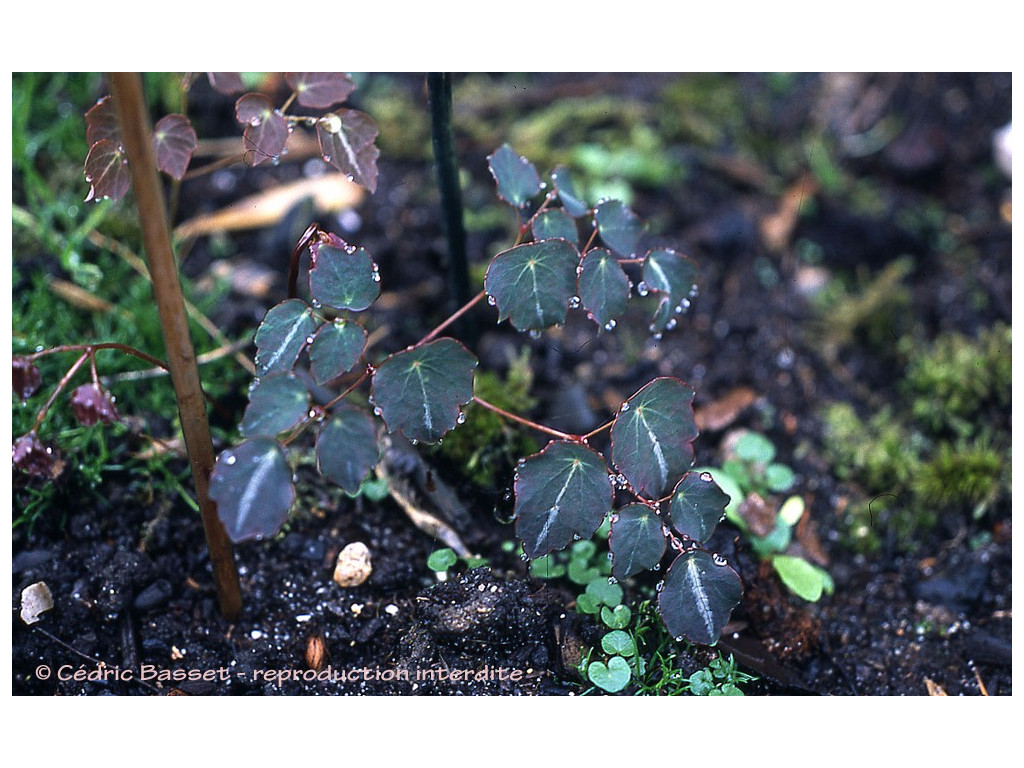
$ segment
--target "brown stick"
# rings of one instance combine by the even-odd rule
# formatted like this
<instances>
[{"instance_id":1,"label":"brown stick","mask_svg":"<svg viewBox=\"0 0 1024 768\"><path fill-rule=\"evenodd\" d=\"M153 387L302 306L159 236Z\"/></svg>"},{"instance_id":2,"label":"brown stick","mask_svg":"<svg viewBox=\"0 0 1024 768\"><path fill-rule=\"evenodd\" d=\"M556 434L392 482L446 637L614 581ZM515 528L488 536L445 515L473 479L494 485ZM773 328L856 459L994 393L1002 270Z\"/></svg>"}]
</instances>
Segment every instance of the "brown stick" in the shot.
<instances>
[{"instance_id":1,"label":"brown stick","mask_svg":"<svg viewBox=\"0 0 1024 768\"><path fill-rule=\"evenodd\" d=\"M206 536L221 612L229 620L236 618L241 611L241 595L232 546L216 513L216 505L209 495L209 478L214 462L214 455L195 355L189 332L186 312L164 207L164 200L152 147L151 129L141 79L138 73L111 73L109 77L121 128L124 148L129 162L136 205L138 211L156 301L167 351L167 356Z\"/></svg>"}]
</instances>

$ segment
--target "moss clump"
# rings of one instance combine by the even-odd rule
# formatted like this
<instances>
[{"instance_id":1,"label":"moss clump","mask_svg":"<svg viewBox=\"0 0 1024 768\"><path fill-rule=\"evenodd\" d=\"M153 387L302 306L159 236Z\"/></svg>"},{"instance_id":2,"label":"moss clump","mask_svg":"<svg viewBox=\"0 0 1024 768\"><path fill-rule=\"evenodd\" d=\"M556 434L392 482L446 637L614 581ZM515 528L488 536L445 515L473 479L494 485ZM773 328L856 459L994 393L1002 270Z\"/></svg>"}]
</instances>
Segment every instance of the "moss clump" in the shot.
<instances>
[{"instance_id":1,"label":"moss clump","mask_svg":"<svg viewBox=\"0 0 1024 768\"><path fill-rule=\"evenodd\" d=\"M990 407L1001 408L1009 406L1011 398L1012 372L1011 350L1012 336L1010 325L998 324L981 332L976 340L955 332L941 336L931 345L923 347L910 338L904 338L900 344L900 351L908 358L902 390L912 399L913 418L936 436L947 433L966 437L978 429L971 419Z\"/></svg>"},{"instance_id":2,"label":"moss clump","mask_svg":"<svg viewBox=\"0 0 1024 768\"><path fill-rule=\"evenodd\" d=\"M838 477L854 485L859 493L845 510L846 543L861 551L877 549L884 534L893 536L898 547L913 549L914 535L935 525L943 514L966 515L977 521L998 502L1011 496L1009 411L1011 376L1011 328L1001 324L982 331L975 340L960 334L944 334L927 346L904 337L898 345L906 364L897 388L901 400L863 420L849 403L831 405L823 412L825 449Z\"/></svg>"},{"instance_id":3,"label":"moss clump","mask_svg":"<svg viewBox=\"0 0 1024 768\"><path fill-rule=\"evenodd\" d=\"M437 450L440 455L462 469L469 481L483 488L495 488L501 476L513 466L518 458L538 451L538 445L532 437L493 412L472 403L465 407L466 421L446 437ZM520 356L511 359L506 375L501 377L491 371L478 371L474 383L474 392L478 397L512 413L525 414L535 407L536 401L529 395L533 380L527 349Z\"/></svg>"}]
</instances>

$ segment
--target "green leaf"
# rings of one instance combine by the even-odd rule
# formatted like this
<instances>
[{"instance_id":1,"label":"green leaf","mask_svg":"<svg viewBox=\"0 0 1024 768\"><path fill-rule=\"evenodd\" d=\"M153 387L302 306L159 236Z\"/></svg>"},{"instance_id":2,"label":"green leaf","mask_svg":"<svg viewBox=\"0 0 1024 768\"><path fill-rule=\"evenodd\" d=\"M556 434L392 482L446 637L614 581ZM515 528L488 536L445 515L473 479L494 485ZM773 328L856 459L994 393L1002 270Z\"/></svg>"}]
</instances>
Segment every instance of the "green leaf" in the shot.
<instances>
[{"instance_id":1,"label":"green leaf","mask_svg":"<svg viewBox=\"0 0 1024 768\"><path fill-rule=\"evenodd\" d=\"M799 522L805 512L806 506L804 499L799 496L792 496L786 499L779 510L778 517L782 521L789 526L794 526Z\"/></svg>"},{"instance_id":2,"label":"green leaf","mask_svg":"<svg viewBox=\"0 0 1024 768\"><path fill-rule=\"evenodd\" d=\"M659 498L678 481L693 462L692 442L698 433L694 420L692 405L694 390L680 379L669 377L660 377L646 385L623 404L611 428L612 458L614 465L626 476L634 491L650 498Z\"/></svg>"},{"instance_id":3,"label":"green leaf","mask_svg":"<svg viewBox=\"0 0 1024 768\"><path fill-rule=\"evenodd\" d=\"M694 643L709 645L715 644L732 611L740 601L742 590L738 574L726 564L719 565L707 552L697 550L680 555L670 566L658 596L659 611L671 635L677 639L685 638Z\"/></svg>"},{"instance_id":4,"label":"green leaf","mask_svg":"<svg viewBox=\"0 0 1024 768\"><path fill-rule=\"evenodd\" d=\"M571 173L565 166L559 166L552 172L551 176L554 188L565 211L572 217L580 217L590 212L590 206L577 194Z\"/></svg>"},{"instance_id":5,"label":"green leaf","mask_svg":"<svg viewBox=\"0 0 1024 768\"><path fill-rule=\"evenodd\" d=\"M534 165L517 153L506 142L487 158L490 171L496 181L499 197L515 207L520 208L542 189L540 178Z\"/></svg>"},{"instance_id":6,"label":"green leaf","mask_svg":"<svg viewBox=\"0 0 1024 768\"><path fill-rule=\"evenodd\" d=\"M272 437L298 426L307 416L310 407L308 390L302 380L290 372L265 377L250 391L250 400L239 428L240 433L246 437L266 436Z\"/></svg>"},{"instance_id":7,"label":"green leaf","mask_svg":"<svg viewBox=\"0 0 1024 768\"><path fill-rule=\"evenodd\" d=\"M534 218L532 228L535 240L540 241L553 238L563 238L574 245L578 245L578 233L575 221L564 210L555 209L542 212Z\"/></svg>"},{"instance_id":8,"label":"green leaf","mask_svg":"<svg viewBox=\"0 0 1024 768\"><path fill-rule=\"evenodd\" d=\"M656 568L666 549L666 539L663 532L661 519L654 510L643 504L631 504L616 512L612 517L609 545L613 556L612 574L619 579L625 579L641 571Z\"/></svg>"},{"instance_id":9,"label":"green leaf","mask_svg":"<svg viewBox=\"0 0 1024 768\"><path fill-rule=\"evenodd\" d=\"M217 504L218 515L230 539L235 542L275 535L283 525L296 495L291 480L291 473L279 444L272 439L263 437L245 441L233 448L223 451L217 458L210 480L210 496Z\"/></svg>"},{"instance_id":10,"label":"green leaf","mask_svg":"<svg viewBox=\"0 0 1024 768\"><path fill-rule=\"evenodd\" d=\"M275 372L290 371L302 349L316 329L316 324L311 309L304 301L297 299L289 299L274 306L266 314L255 335L255 342L257 349L255 362L259 376Z\"/></svg>"},{"instance_id":11,"label":"green leaf","mask_svg":"<svg viewBox=\"0 0 1024 768\"><path fill-rule=\"evenodd\" d=\"M625 605L620 604L613 608L605 607L601 608L601 618L603 623L611 629L622 629L628 626L631 618L631 610Z\"/></svg>"},{"instance_id":12,"label":"green leaf","mask_svg":"<svg viewBox=\"0 0 1024 768\"><path fill-rule=\"evenodd\" d=\"M582 558L572 558L568 564L567 573L569 580L578 585L584 586L603 575L599 569L590 565L589 560Z\"/></svg>"},{"instance_id":13,"label":"green leaf","mask_svg":"<svg viewBox=\"0 0 1024 768\"><path fill-rule=\"evenodd\" d=\"M530 574L536 578L547 579L556 579L566 575L566 568L563 564L555 562L553 558L549 555L545 555L530 562L529 567Z\"/></svg>"},{"instance_id":14,"label":"green leaf","mask_svg":"<svg viewBox=\"0 0 1024 768\"><path fill-rule=\"evenodd\" d=\"M448 548L444 548L432 552L428 558L427 565L430 570L437 572L445 572L457 563L458 557L452 549Z\"/></svg>"},{"instance_id":15,"label":"green leaf","mask_svg":"<svg viewBox=\"0 0 1024 768\"><path fill-rule=\"evenodd\" d=\"M768 465L775 457L776 449L769 439L762 434L747 431L737 440L734 451L737 457L741 460L757 464Z\"/></svg>"},{"instance_id":16,"label":"green leaf","mask_svg":"<svg viewBox=\"0 0 1024 768\"><path fill-rule=\"evenodd\" d=\"M587 584L586 590L586 594L590 595L599 603L610 608L614 608L622 603L623 597L623 591L620 585L612 583L602 578L597 578Z\"/></svg>"},{"instance_id":17,"label":"green leaf","mask_svg":"<svg viewBox=\"0 0 1024 768\"><path fill-rule=\"evenodd\" d=\"M594 217L598 227L599 234L603 242L614 251L624 257L631 258L635 257L636 248L643 230L643 225L640 219L623 203L617 200L609 200L598 204L594 211Z\"/></svg>"},{"instance_id":18,"label":"green leaf","mask_svg":"<svg viewBox=\"0 0 1024 768\"><path fill-rule=\"evenodd\" d=\"M646 288L659 292L662 296L656 309L652 324L652 331L661 331L675 327L674 317L688 308L698 270L696 263L688 257L669 249L653 249L645 257L643 271L643 280Z\"/></svg>"},{"instance_id":19,"label":"green leaf","mask_svg":"<svg viewBox=\"0 0 1024 768\"><path fill-rule=\"evenodd\" d=\"M434 443L455 427L462 407L473 399L473 378L477 360L466 348L451 338L444 337L391 355L376 370L373 376L372 391L375 404L391 433L399 429L408 439Z\"/></svg>"},{"instance_id":20,"label":"green leaf","mask_svg":"<svg viewBox=\"0 0 1024 768\"><path fill-rule=\"evenodd\" d=\"M380 458L374 421L364 410L351 406L340 406L323 426L318 434L315 446L318 470L326 479L338 485L349 494L356 494Z\"/></svg>"},{"instance_id":21,"label":"green leaf","mask_svg":"<svg viewBox=\"0 0 1024 768\"><path fill-rule=\"evenodd\" d=\"M831 594L834 588L830 574L800 557L785 555L775 555L772 559L772 565L785 585L795 594L805 600L812 602L819 600L823 592Z\"/></svg>"},{"instance_id":22,"label":"green leaf","mask_svg":"<svg viewBox=\"0 0 1024 768\"><path fill-rule=\"evenodd\" d=\"M690 258L671 249L653 249L646 254L643 267L643 280L648 288L669 295L677 307L682 299L688 298L694 286L698 271L696 263Z\"/></svg>"},{"instance_id":23,"label":"green leaf","mask_svg":"<svg viewBox=\"0 0 1024 768\"><path fill-rule=\"evenodd\" d=\"M498 306L499 321L508 318L518 330L538 330L564 323L570 299L575 293L577 280L576 269L579 263L579 255L576 247L564 239L553 239L517 246L496 255L491 262L485 277L485 290Z\"/></svg>"},{"instance_id":24,"label":"green leaf","mask_svg":"<svg viewBox=\"0 0 1024 768\"><path fill-rule=\"evenodd\" d=\"M631 672L628 662L621 656L612 656L606 664L600 661L592 662L587 669L588 678L594 685L609 693L616 693L622 690L629 684L631 677Z\"/></svg>"},{"instance_id":25,"label":"green leaf","mask_svg":"<svg viewBox=\"0 0 1024 768\"><path fill-rule=\"evenodd\" d=\"M730 498L725 509L726 518L742 530L747 531L746 523L737 511L745 498L745 494L735 479L725 469L712 467L698 467L691 471L699 474L706 472L712 475L713 481Z\"/></svg>"},{"instance_id":26,"label":"green leaf","mask_svg":"<svg viewBox=\"0 0 1024 768\"><path fill-rule=\"evenodd\" d=\"M351 370L358 362L363 352L367 337L366 331L359 323L338 319L333 322L322 325L315 335L309 351L312 373L317 384L325 384Z\"/></svg>"},{"instance_id":27,"label":"green leaf","mask_svg":"<svg viewBox=\"0 0 1024 768\"><path fill-rule=\"evenodd\" d=\"M624 657L629 657L635 655L636 651L636 645L633 639L628 633L621 630L614 630L602 636L601 645L604 652L610 655L620 655Z\"/></svg>"},{"instance_id":28,"label":"green leaf","mask_svg":"<svg viewBox=\"0 0 1024 768\"><path fill-rule=\"evenodd\" d=\"M765 483L770 490L776 493L783 493L791 489L795 480L795 475L792 469L785 465L781 464L770 464L765 471Z\"/></svg>"},{"instance_id":29,"label":"green leaf","mask_svg":"<svg viewBox=\"0 0 1024 768\"><path fill-rule=\"evenodd\" d=\"M585 593L577 596L577 607L580 612L591 615L599 613L602 607L600 602L593 596Z\"/></svg>"},{"instance_id":30,"label":"green leaf","mask_svg":"<svg viewBox=\"0 0 1024 768\"><path fill-rule=\"evenodd\" d=\"M671 524L678 532L696 541L703 542L707 541L725 513L725 509L731 498L715 482L711 473L692 471L684 475L673 492L670 509Z\"/></svg>"},{"instance_id":31,"label":"green leaf","mask_svg":"<svg viewBox=\"0 0 1024 768\"><path fill-rule=\"evenodd\" d=\"M376 266L368 253L362 248L350 250L329 245L320 245L310 251L313 255L309 278L310 289L313 299L324 305L338 309L363 310L370 306L380 293L379 276Z\"/></svg>"},{"instance_id":32,"label":"green leaf","mask_svg":"<svg viewBox=\"0 0 1024 768\"><path fill-rule=\"evenodd\" d=\"M516 531L528 556L534 558L565 547L577 536L590 539L612 507L613 496L606 465L602 456L582 444L565 441L552 441L540 452L525 460L518 469L515 481L515 503Z\"/></svg>"},{"instance_id":33,"label":"green leaf","mask_svg":"<svg viewBox=\"0 0 1024 768\"><path fill-rule=\"evenodd\" d=\"M630 287L629 279L616 258L609 250L602 248L594 248L587 252L581 261L578 282L578 290L582 305L592 320L606 330L611 330L619 317L625 313L629 301Z\"/></svg>"}]
</instances>

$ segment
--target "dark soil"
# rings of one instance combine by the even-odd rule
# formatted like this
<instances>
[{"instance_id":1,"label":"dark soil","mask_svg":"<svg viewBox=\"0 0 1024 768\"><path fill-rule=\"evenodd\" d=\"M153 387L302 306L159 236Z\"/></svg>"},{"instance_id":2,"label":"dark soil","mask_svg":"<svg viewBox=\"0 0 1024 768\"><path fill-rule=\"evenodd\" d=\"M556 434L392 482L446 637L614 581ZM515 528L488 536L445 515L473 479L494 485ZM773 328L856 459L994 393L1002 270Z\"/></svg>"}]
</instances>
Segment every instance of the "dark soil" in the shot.
<instances>
[{"instance_id":1,"label":"dark soil","mask_svg":"<svg viewBox=\"0 0 1024 768\"><path fill-rule=\"evenodd\" d=\"M514 534L495 508L505 488L475 489L454 468L428 456L461 496L471 515L460 536L491 565L438 581L424 564L438 544L411 523L395 502L351 499L304 473L294 519L276 540L237 547L245 608L233 624L219 617L199 518L175 497L144 499L127 474L107 477L104 504L76 505L13 532L13 691L20 694L514 694L578 694L585 690L573 665L594 632L572 606L572 585L530 579L526 565L502 547ZM532 348L539 421L580 433L601 423L618 403L656 375L679 375L696 387L698 409L744 385L756 392L756 402L729 425L765 430L796 471L835 584L835 593L812 605L791 595L731 529L718 531L715 541L742 577L746 592L719 646L761 679L745 689L753 694L926 695L931 682L952 695L1011 694L1011 532L1008 499L981 522L948 514L909 550L888 539L876 555L857 555L840 543L839 499L845 494L822 455L821 405L838 400L863 406L895 396L889 362L862 340L829 359L808 329L812 316L792 247L772 253L758 234L759 221L779 208L782 189L716 161L730 152L694 153L683 145L686 182L664 189L639 187L632 208L658 226L649 242L670 244L693 255L701 265L700 293L680 327L659 341L649 338L645 315L595 339L589 321L577 317L538 341L517 335L483 306L472 314L482 368L504 369L507 349ZM1010 77L1004 76L907 76L863 79L856 94L886 93L883 112L905 126L884 150L843 161L846 172L870 182L887 203L877 216L856 215L826 192L817 194L814 212L799 219L787 242L813 238L829 256L823 266L835 272L876 271L903 254L912 255L910 327L930 338L948 329L969 332L1010 318L1010 225L999 216L1010 183L992 169L990 135L1010 118ZM368 248L380 266L384 292L373 323L391 329L378 351L400 350L445 317L444 236L429 161L383 156L380 189L360 206L351 240ZM237 237L237 252L281 272L270 298L235 295L212 319L228 332L252 331L268 307L285 296L286 255L307 222L289 222L274 230ZM782 94L769 93L763 78L737 78L741 93L762 107L760 121L793 144L827 99L821 78L807 76ZM589 91L587 77L538 76L523 90L494 78L495 103L472 117L482 121ZM975 261L966 265L935 251L935 232L909 226L907 215L934 200L974 245ZM354 540L364 542L372 554L373 576L360 587L341 589L331 579L338 552ZM459 152L471 178L468 199L492 188L484 158L492 150L459 133ZM46 581L56 606L31 628L17 618L23 587ZM667 77L605 77L600 91L654 100ZM207 180L183 187L181 218L231 202ZM300 168L285 163L278 169L237 170L231 197L262 185L266 176L296 176ZM717 462L724 430L703 432L695 444L698 464ZM201 280L215 258L199 240L184 263L187 276ZM468 246L473 260L484 263L500 233L472 232ZM165 674L212 671L213 680L139 678L140 668ZM320 679L274 679L268 673L303 673L323 669ZM973 549L965 542L982 529L994 534ZM235 129L210 120L199 135ZM417 78L398 81L420 99ZM239 418L245 398L226 409Z\"/></svg>"}]
</instances>

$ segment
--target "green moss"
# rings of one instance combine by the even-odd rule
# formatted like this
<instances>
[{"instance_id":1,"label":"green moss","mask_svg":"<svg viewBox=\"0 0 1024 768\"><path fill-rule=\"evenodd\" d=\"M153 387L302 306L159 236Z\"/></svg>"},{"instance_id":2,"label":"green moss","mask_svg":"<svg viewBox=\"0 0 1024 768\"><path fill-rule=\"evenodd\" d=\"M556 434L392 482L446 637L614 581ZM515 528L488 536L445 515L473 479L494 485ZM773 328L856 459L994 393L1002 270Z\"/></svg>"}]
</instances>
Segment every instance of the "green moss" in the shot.
<instances>
[{"instance_id":1,"label":"green moss","mask_svg":"<svg viewBox=\"0 0 1024 768\"><path fill-rule=\"evenodd\" d=\"M944 334L928 345L905 337L897 345L908 361L896 388L900 396L896 403L863 420L849 403L833 404L823 411L825 452L837 477L850 483L856 494L844 512L845 541L858 550L871 550L891 533L901 547L913 549L916 534L933 526L943 513L961 514L977 520L1011 494L1009 410L1011 391L1011 328L999 323L971 339L961 334Z\"/></svg>"},{"instance_id":2,"label":"green moss","mask_svg":"<svg viewBox=\"0 0 1024 768\"><path fill-rule=\"evenodd\" d=\"M901 341L900 350L908 357L902 389L912 400L912 417L933 434L940 435L946 433L967 436L976 431L975 417L988 407L1007 408L1011 401L1012 367L1011 353L1012 337L1010 326L1000 324L982 331L976 340L959 333L944 334L929 345L923 346L914 339L906 338Z\"/></svg>"}]
</instances>

